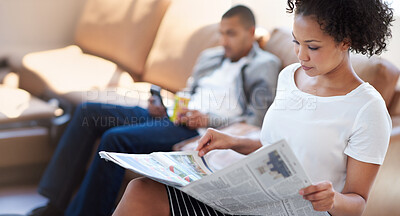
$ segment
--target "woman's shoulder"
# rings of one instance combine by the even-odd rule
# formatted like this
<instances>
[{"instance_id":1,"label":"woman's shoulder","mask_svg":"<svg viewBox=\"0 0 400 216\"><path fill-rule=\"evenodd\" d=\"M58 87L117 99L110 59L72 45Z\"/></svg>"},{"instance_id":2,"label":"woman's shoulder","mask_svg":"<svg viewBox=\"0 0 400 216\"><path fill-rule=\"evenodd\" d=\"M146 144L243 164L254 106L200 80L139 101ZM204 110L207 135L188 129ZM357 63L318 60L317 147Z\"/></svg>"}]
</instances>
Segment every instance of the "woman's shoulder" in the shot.
<instances>
[{"instance_id":1,"label":"woman's shoulder","mask_svg":"<svg viewBox=\"0 0 400 216\"><path fill-rule=\"evenodd\" d=\"M362 116L375 116L373 117L379 116L383 117L383 116L387 117L389 116L385 101L381 95L373 86L366 82L361 85L358 90L356 94L351 99L354 103L358 103L359 109L359 115Z\"/></svg>"},{"instance_id":2,"label":"woman's shoulder","mask_svg":"<svg viewBox=\"0 0 400 216\"><path fill-rule=\"evenodd\" d=\"M366 102L373 101L379 101L379 103L383 103L384 106L385 102L382 96L372 85L367 82L364 82L357 88L354 94L354 96L355 96L362 99L362 100Z\"/></svg>"}]
</instances>

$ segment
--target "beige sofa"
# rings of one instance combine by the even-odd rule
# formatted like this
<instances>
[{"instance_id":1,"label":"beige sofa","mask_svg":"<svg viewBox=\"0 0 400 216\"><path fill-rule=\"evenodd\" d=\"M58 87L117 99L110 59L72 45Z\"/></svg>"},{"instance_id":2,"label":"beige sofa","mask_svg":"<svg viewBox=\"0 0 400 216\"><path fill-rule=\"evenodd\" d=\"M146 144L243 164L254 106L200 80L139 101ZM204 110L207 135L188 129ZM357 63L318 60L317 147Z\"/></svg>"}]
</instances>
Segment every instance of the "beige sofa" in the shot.
<instances>
[{"instance_id":1,"label":"beige sofa","mask_svg":"<svg viewBox=\"0 0 400 216\"><path fill-rule=\"evenodd\" d=\"M75 105L86 99L98 101L112 99L103 97L104 90L117 91L115 88L119 87L119 93L124 92L129 96L135 97L143 96L130 91L142 90L132 81L150 82L174 92L183 88L199 53L206 48L214 46L218 43L217 24L228 4L213 1L157 0L123 0L118 3L108 0L88 0L76 30L75 44L64 48L28 54L23 59L24 70L20 72L21 78L21 87L38 96L44 98L56 97ZM127 102L133 104L138 102L133 99ZM212 9L207 4L216 5ZM98 98L92 94L99 94ZM142 86L146 90L146 85Z\"/></svg>"},{"instance_id":2,"label":"beige sofa","mask_svg":"<svg viewBox=\"0 0 400 216\"><path fill-rule=\"evenodd\" d=\"M75 32L75 43L63 48L27 54L23 59L23 70L18 71L20 89L15 88L14 84L5 87L13 86L13 97L23 94L25 99L18 104L2 103L1 107L8 110L18 110L21 104L28 105L23 112L13 116L0 112L0 172L0 185L14 183L22 179L38 181L60 135L75 106L83 101L96 101L145 106L150 85L144 81L158 84L171 91L176 91L184 86L199 53L205 48L214 46L218 43L217 24L221 15L229 6L227 2L174 0L87 0ZM55 98L64 113L59 117L60 110L46 102ZM167 93L162 93L170 98ZM212 4L213 8L208 7Z\"/></svg>"},{"instance_id":3,"label":"beige sofa","mask_svg":"<svg viewBox=\"0 0 400 216\"><path fill-rule=\"evenodd\" d=\"M20 87L39 97L46 99L56 97L66 104L76 105L85 100L138 104L140 100L127 100L133 98L144 100L148 89L148 84L138 83L144 82L157 84L170 91L174 92L183 88L199 53L206 48L218 45L218 22L222 14L227 8L227 4L213 1L157 0L125 0L118 2L110 0L88 0L76 29L75 44L67 47L28 54L23 59L24 68L20 73ZM398 76L398 69L385 60L376 57L369 59L359 56L353 56L352 61L356 71L363 79L374 85L383 96L388 106L394 111L392 107L397 107L392 101ZM272 32L270 41L263 48L277 55L283 62L283 66L298 61L292 50L291 36L281 29L277 29Z\"/></svg>"},{"instance_id":4,"label":"beige sofa","mask_svg":"<svg viewBox=\"0 0 400 216\"><path fill-rule=\"evenodd\" d=\"M21 87L35 96L45 100L56 98L64 110L65 116L72 112L74 106L83 101L98 101L130 105L141 105L145 106L150 83L158 84L170 92L174 92L184 87L199 53L206 48L218 45L218 23L222 14L231 6L224 1L204 0L200 1L190 0L103 0L88 0L76 29L75 44L59 49L30 53L23 58L23 70L19 71ZM393 118L396 123L396 114L400 113L398 100L400 94L396 94L396 85L400 71L389 62L378 57L369 59L363 56L353 55L352 60L353 66L360 77L369 82L382 94ZM278 56L282 61L284 67L298 60L293 52L291 35L289 30L277 28L268 35L257 38L264 49ZM385 190L390 186L387 182L399 187L395 182L399 180L399 175L395 172L383 170L386 179L385 183L377 182L376 187L383 190L373 190L373 197L381 197L383 192L390 193L399 201L399 195L393 194L393 190ZM28 154L31 149L39 149L25 140L20 148ZM50 152L43 154L36 153L30 163L49 158ZM369 205L366 215L370 215L384 205L373 206L377 201L372 198L374 203ZM400 165L398 160L389 159L384 166L396 166ZM53 148L43 141L39 144L44 148ZM392 147L388 150L400 152L398 146ZM392 205L390 206L399 213L399 207ZM164 92L164 96L169 97L170 93Z\"/></svg>"}]
</instances>

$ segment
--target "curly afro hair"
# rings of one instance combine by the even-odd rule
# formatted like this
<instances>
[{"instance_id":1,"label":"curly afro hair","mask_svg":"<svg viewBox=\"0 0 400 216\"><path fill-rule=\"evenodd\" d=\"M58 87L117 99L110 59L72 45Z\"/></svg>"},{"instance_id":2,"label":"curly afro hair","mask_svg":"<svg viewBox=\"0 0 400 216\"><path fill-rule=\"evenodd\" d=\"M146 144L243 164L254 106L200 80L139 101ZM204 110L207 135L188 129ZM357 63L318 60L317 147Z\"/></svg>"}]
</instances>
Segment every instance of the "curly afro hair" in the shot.
<instances>
[{"instance_id":1,"label":"curly afro hair","mask_svg":"<svg viewBox=\"0 0 400 216\"><path fill-rule=\"evenodd\" d=\"M286 12L291 13L295 12L296 15L309 16L314 16L320 25L322 30L334 38L335 41L339 43L345 40L349 40L351 45L350 50L358 53L367 54L369 57L375 54L380 55L386 48L386 41L392 36L390 27L392 26L393 18L393 10L387 3L380 0L287 0L288 7Z\"/></svg>"}]
</instances>

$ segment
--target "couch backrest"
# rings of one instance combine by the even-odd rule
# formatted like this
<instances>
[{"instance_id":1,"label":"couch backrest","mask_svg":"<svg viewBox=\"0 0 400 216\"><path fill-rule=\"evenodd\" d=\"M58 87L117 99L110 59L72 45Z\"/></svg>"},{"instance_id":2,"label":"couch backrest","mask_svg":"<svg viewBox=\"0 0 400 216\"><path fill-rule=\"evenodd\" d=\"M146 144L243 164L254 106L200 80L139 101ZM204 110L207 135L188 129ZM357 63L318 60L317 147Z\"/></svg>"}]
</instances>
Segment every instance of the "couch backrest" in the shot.
<instances>
[{"instance_id":1,"label":"couch backrest","mask_svg":"<svg viewBox=\"0 0 400 216\"><path fill-rule=\"evenodd\" d=\"M116 63L127 71L134 77L136 77L142 74L146 60L152 46L162 19L170 3L170 0L88 0L76 29L75 42L84 52L108 59Z\"/></svg>"},{"instance_id":2,"label":"couch backrest","mask_svg":"<svg viewBox=\"0 0 400 216\"><path fill-rule=\"evenodd\" d=\"M357 54L353 54L355 55L351 55L351 61L354 69L360 78L374 86L380 93L384 99L387 106L389 106L395 92L396 87L398 80L400 72L398 68L388 61L380 57L376 56L369 58L365 56Z\"/></svg>"},{"instance_id":3,"label":"couch backrest","mask_svg":"<svg viewBox=\"0 0 400 216\"><path fill-rule=\"evenodd\" d=\"M374 56L368 59L366 56L355 54L351 54L351 62L355 71L364 81L368 82L377 89L385 100L387 106L389 106L395 91L395 89L400 72L393 64L384 59ZM283 67L299 61L294 51L291 32L289 29L281 28L275 28L272 32L269 40L264 48L266 50L278 56L282 60Z\"/></svg>"},{"instance_id":4,"label":"couch backrest","mask_svg":"<svg viewBox=\"0 0 400 216\"><path fill-rule=\"evenodd\" d=\"M203 0L172 0L171 4L163 19L154 44L147 61L143 81L154 83L174 92L179 90L185 87L187 79L190 75L197 58L204 49L217 45L218 41L218 25L214 24L219 22L223 13L230 8L231 4L227 1Z\"/></svg>"},{"instance_id":5,"label":"couch backrest","mask_svg":"<svg viewBox=\"0 0 400 216\"><path fill-rule=\"evenodd\" d=\"M293 63L298 62L298 58L295 54L292 39L293 41L293 38L289 29L283 28L277 28L271 31L270 37L264 48L264 50L265 50L274 54L275 55L281 60L282 64L282 68L284 68L289 65Z\"/></svg>"}]
</instances>

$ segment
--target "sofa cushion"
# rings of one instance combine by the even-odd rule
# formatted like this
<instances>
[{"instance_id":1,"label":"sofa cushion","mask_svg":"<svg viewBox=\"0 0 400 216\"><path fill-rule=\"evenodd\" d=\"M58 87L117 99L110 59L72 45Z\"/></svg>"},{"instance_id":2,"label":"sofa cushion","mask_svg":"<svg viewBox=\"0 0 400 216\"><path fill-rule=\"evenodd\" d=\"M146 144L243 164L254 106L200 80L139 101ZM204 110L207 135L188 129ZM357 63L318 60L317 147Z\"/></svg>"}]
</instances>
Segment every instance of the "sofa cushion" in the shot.
<instances>
[{"instance_id":1,"label":"sofa cushion","mask_svg":"<svg viewBox=\"0 0 400 216\"><path fill-rule=\"evenodd\" d=\"M400 72L395 66L386 60L375 56L368 58L365 56L357 54L351 54L350 58L354 69L361 79L368 82L378 90L384 99L388 107L394 94L396 85ZM272 32L269 40L264 48L266 50L274 54L280 58L284 67L298 61L297 57L294 51L291 32L289 29L281 28L275 28Z\"/></svg>"},{"instance_id":2,"label":"sofa cushion","mask_svg":"<svg viewBox=\"0 0 400 216\"><path fill-rule=\"evenodd\" d=\"M147 61L143 80L149 82L157 84L171 91L176 91L184 87L187 79L190 75L197 58L204 49L217 45L219 40L218 29L218 24L222 15L231 6L228 1L202 0L203 1L187 0L173 0L161 24L154 45L150 53Z\"/></svg>"},{"instance_id":3,"label":"sofa cushion","mask_svg":"<svg viewBox=\"0 0 400 216\"><path fill-rule=\"evenodd\" d=\"M205 156L208 161L212 164L215 169L221 169L242 159L246 157L245 155L236 152L230 149L225 149L223 150L214 150L210 152ZM246 137L252 139L259 139L261 130L260 128L255 126L244 123L237 123L218 129L222 132L233 135L238 136ZM190 139L185 140L174 145L173 148L174 151L191 151L195 150L198 144L198 140L199 140L201 136L197 136Z\"/></svg>"},{"instance_id":4,"label":"sofa cushion","mask_svg":"<svg viewBox=\"0 0 400 216\"><path fill-rule=\"evenodd\" d=\"M115 63L95 56L83 53L81 49L74 45L63 48L27 54L23 59L23 63L24 69L21 73L21 86L30 92L36 95L62 95L69 92L82 91L87 91L95 89L101 89L118 84L120 80L124 73Z\"/></svg>"},{"instance_id":5,"label":"sofa cushion","mask_svg":"<svg viewBox=\"0 0 400 216\"><path fill-rule=\"evenodd\" d=\"M135 77L143 73L143 69L148 55L150 51L160 23L171 0L121 0L117 1L113 0L88 0L77 27L75 39L77 45L81 47L85 52L114 61L121 66Z\"/></svg>"}]
</instances>

